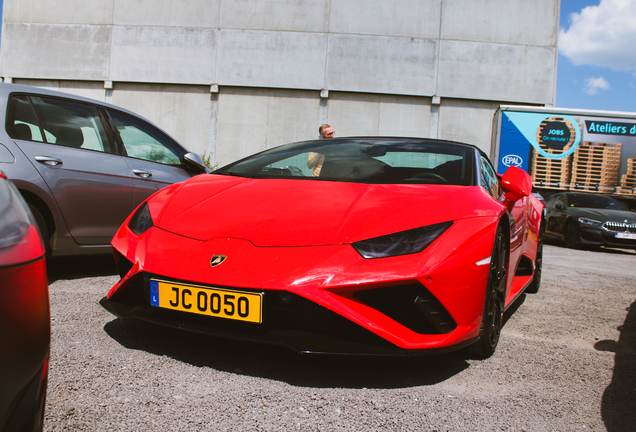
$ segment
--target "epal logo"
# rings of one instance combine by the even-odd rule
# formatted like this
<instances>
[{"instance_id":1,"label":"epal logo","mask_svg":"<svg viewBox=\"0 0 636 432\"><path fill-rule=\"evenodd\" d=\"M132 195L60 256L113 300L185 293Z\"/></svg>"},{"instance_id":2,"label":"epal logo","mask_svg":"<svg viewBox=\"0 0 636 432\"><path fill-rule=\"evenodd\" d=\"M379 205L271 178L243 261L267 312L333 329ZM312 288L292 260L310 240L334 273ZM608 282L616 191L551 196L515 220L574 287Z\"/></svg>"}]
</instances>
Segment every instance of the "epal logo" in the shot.
<instances>
[{"instance_id":1,"label":"epal logo","mask_svg":"<svg viewBox=\"0 0 636 432\"><path fill-rule=\"evenodd\" d=\"M502 163L506 166L510 167L511 166L521 167L523 160L520 156L514 155L507 155L503 157L502 158Z\"/></svg>"}]
</instances>

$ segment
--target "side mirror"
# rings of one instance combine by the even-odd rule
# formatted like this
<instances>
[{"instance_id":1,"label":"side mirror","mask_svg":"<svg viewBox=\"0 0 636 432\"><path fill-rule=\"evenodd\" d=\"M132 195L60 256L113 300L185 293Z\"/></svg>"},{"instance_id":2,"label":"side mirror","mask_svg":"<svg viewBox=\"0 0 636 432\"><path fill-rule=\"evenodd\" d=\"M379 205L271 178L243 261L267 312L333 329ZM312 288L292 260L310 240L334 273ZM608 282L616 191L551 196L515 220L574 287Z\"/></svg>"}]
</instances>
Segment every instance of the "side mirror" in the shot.
<instances>
[{"instance_id":1,"label":"side mirror","mask_svg":"<svg viewBox=\"0 0 636 432\"><path fill-rule=\"evenodd\" d=\"M555 206L555 209L559 210L563 210L563 203L561 202L556 202L554 208Z\"/></svg>"},{"instance_id":2,"label":"side mirror","mask_svg":"<svg viewBox=\"0 0 636 432\"><path fill-rule=\"evenodd\" d=\"M531 194L532 190L532 179L528 173L520 168L511 165L507 170L502 177L501 182L505 197L509 200L513 202Z\"/></svg>"},{"instance_id":3,"label":"side mirror","mask_svg":"<svg viewBox=\"0 0 636 432\"><path fill-rule=\"evenodd\" d=\"M186 166L192 169L201 173L207 173L208 171L202 159L197 153L189 152L183 156L184 162Z\"/></svg>"}]
</instances>

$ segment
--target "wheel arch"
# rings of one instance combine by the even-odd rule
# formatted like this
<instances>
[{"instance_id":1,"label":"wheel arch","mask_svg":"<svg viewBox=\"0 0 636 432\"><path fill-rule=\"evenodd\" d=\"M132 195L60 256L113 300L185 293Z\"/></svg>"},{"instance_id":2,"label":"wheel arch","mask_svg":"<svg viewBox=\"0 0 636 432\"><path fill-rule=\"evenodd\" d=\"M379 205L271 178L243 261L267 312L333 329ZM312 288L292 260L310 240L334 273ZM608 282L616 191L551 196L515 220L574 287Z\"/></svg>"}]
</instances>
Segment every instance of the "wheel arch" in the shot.
<instances>
[{"instance_id":1,"label":"wheel arch","mask_svg":"<svg viewBox=\"0 0 636 432\"><path fill-rule=\"evenodd\" d=\"M510 247L511 231L513 227L511 227L511 219L509 213L503 213L503 214L497 226L497 228L501 227L505 239L505 243L507 248L507 258L506 279L510 277L510 271L511 273L510 264ZM504 303L505 301L506 289L505 286L503 290L498 290L498 295Z\"/></svg>"},{"instance_id":2,"label":"wheel arch","mask_svg":"<svg viewBox=\"0 0 636 432\"><path fill-rule=\"evenodd\" d=\"M498 225L499 226L501 226L505 237L508 243L510 242L510 235L511 229L510 222L510 218L508 213L504 213L500 219ZM508 250L508 253L510 253L510 250Z\"/></svg>"},{"instance_id":3,"label":"wheel arch","mask_svg":"<svg viewBox=\"0 0 636 432\"><path fill-rule=\"evenodd\" d=\"M35 207L41 214L45 221L49 234L52 236L56 229L55 221L53 215L48 206L39 196L34 193L24 189L18 188L19 191L27 203Z\"/></svg>"}]
</instances>

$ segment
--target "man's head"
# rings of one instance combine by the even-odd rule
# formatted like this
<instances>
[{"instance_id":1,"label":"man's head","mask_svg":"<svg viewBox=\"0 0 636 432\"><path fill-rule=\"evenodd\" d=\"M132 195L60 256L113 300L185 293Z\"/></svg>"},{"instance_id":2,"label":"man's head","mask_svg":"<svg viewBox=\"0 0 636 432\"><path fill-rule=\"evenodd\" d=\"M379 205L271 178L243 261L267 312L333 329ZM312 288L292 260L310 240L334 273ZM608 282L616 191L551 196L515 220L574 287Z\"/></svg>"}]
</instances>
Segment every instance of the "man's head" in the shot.
<instances>
[{"instance_id":1,"label":"man's head","mask_svg":"<svg viewBox=\"0 0 636 432\"><path fill-rule=\"evenodd\" d=\"M329 139L334 137L334 132L331 126L327 124L324 124L319 127L319 135L324 139Z\"/></svg>"}]
</instances>

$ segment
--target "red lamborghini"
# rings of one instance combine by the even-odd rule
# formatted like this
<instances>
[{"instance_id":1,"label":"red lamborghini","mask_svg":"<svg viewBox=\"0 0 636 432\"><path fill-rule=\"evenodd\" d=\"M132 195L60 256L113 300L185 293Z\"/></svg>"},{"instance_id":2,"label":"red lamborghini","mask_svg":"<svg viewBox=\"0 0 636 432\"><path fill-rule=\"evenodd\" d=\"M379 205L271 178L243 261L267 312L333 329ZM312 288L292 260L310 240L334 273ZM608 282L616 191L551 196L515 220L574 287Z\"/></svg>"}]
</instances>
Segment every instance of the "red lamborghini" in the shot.
<instances>
[{"instance_id":1,"label":"red lamborghini","mask_svg":"<svg viewBox=\"0 0 636 432\"><path fill-rule=\"evenodd\" d=\"M299 352L370 354L397 354L448 351L466 346L473 356L489 357L498 344L505 309L523 292L537 292L541 280L543 204L531 194L531 177L519 168L511 168L499 179L486 155L474 146L440 140L368 137L309 141L276 147L235 162L212 173L169 186L147 199L125 222L112 241L121 279L100 302L108 311L121 318L135 318L167 326L231 338L284 345Z\"/></svg>"}]
</instances>

